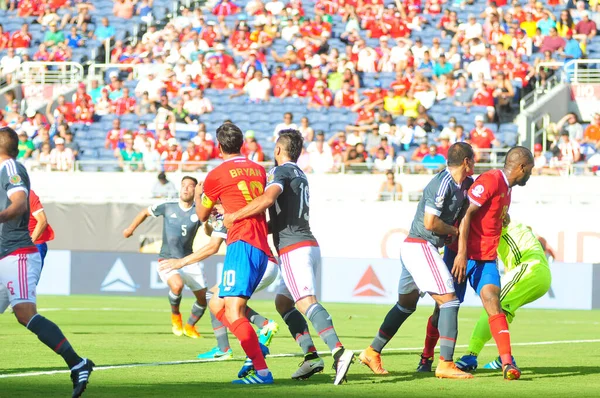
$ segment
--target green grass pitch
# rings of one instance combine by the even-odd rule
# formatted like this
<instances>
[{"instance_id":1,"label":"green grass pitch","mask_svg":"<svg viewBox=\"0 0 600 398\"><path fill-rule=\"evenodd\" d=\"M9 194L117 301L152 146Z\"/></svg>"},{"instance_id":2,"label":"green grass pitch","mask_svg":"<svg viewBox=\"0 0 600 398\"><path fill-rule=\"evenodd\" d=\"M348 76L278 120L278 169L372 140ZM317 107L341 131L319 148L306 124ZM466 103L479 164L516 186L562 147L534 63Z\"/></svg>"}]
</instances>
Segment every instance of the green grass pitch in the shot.
<instances>
[{"instance_id":1,"label":"green grass pitch","mask_svg":"<svg viewBox=\"0 0 600 398\"><path fill-rule=\"evenodd\" d=\"M423 306L409 319L383 355L384 365L392 373L388 376L376 376L357 362L350 369L347 385L333 386L332 358L326 354L326 371L302 383L289 379L300 361L300 357L274 357L267 361L277 382L272 386L234 386L230 384L240 367L242 351L236 340L230 337L236 360L220 362L156 365L161 362L194 361L197 354L215 346L208 314L199 322L199 331L205 338L195 340L170 334L169 304L166 298L151 298L88 296L54 297L42 296L38 301L40 312L58 324L80 354L92 358L98 366L141 364L146 366L97 370L93 375L85 397L245 397L255 393L257 397L416 397L466 397L581 397L598 396L600 389L600 311L578 311L520 310L511 328L515 356L523 372L522 379L514 382L505 382L499 372L477 371L473 380L438 380L432 374L422 375L414 372L424 337L425 324L432 308ZM23 375L32 372L43 372L64 369L63 361L39 342L36 337L19 325L11 314L0 315L0 397L68 397L72 391L67 373L47 375ZM381 305L326 304L342 341L349 348L358 351L369 345L389 307ZM256 310L278 321L282 327L271 346L272 354L298 353L298 348L270 302L258 301L252 304ZM478 309L462 308L460 314L459 347L455 353L458 358L464 351L472 328L479 314ZM496 355L496 348L488 345L480 356L481 361L488 361ZM184 320L193 301L187 297L182 304ZM315 336L315 342L319 350L327 350L322 341Z\"/></svg>"}]
</instances>

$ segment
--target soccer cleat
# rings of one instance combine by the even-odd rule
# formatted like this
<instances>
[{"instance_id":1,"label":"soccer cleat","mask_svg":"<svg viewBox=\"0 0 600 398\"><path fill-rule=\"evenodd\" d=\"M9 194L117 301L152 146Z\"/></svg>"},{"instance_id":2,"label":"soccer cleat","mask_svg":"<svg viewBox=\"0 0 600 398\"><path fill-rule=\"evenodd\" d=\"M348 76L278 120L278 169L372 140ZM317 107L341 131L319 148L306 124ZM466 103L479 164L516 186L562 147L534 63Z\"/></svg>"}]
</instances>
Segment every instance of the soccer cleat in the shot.
<instances>
[{"instance_id":1,"label":"soccer cleat","mask_svg":"<svg viewBox=\"0 0 600 398\"><path fill-rule=\"evenodd\" d=\"M181 314L171 314L172 330L173 334L177 336L181 336L184 334L182 321Z\"/></svg>"},{"instance_id":2,"label":"soccer cleat","mask_svg":"<svg viewBox=\"0 0 600 398\"><path fill-rule=\"evenodd\" d=\"M258 334L259 342L265 346L269 347L274 336L279 330L279 326L274 320L269 320L267 324L261 328Z\"/></svg>"},{"instance_id":3,"label":"soccer cleat","mask_svg":"<svg viewBox=\"0 0 600 398\"><path fill-rule=\"evenodd\" d=\"M195 339L201 338L201 336L197 331L195 327L196 326L191 325L186 323L183 330L183 334L188 337Z\"/></svg>"},{"instance_id":4,"label":"soccer cleat","mask_svg":"<svg viewBox=\"0 0 600 398\"><path fill-rule=\"evenodd\" d=\"M246 359L242 367L238 373L238 378L244 378L249 375L249 374L255 370L254 367L252 360L250 358L246 357ZM266 357L270 352L268 348L262 344L259 343L263 356L264 357Z\"/></svg>"},{"instance_id":5,"label":"soccer cleat","mask_svg":"<svg viewBox=\"0 0 600 398\"><path fill-rule=\"evenodd\" d=\"M370 347L369 347L360 353L359 360L363 365L368 366L372 370L374 374L385 375L390 374L387 370L382 367L381 357L380 353L376 352Z\"/></svg>"},{"instance_id":6,"label":"soccer cleat","mask_svg":"<svg viewBox=\"0 0 600 398\"><path fill-rule=\"evenodd\" d=\"M95 365L91 360L87 359L83 359L83 363L73 368L70 375L73 385L72 398L78 398L82 395L86 388L90 377L92 372Z\"/></svg>"},{"instance_id":7,"label":"soccer cleat","mask_svg":"<svg viewBox=\"0 0 600 398\"><path fill-rule=\"evenodd\" d=\"M521 377L521 373L520 369L516 367L517 366L512 364L508 364L503 367L503 375L505 380L517 380Z\"/></svg>"},{"instance_id":8,"label":"soccer cleat","mask_svg":"<svg viewBox=\"0 0 600 398\"><path fill-rule=\"evenodd\" d=\"M432 370L432 366L434 358L432 357L424 357L421 353L421 358L419 362L419 364L417 368L417 372L431 372Z\"/></svg>"},{"instance_id":9,"label":"soccer cleat","mask_svg":"<svg viewBox=\"0 0 600 398\"><path fill-rule=\"evenodd\" d=\"M474 376L459 369L453 361L440 361L436 369L435 374L436 378L459 379L470 379Z\"/></svg>"},{"instance_id":10,"label":"soccer cleat","mask_svg":"<svg viewBox=\"0 0 600 398\"><path fill-rule=\"evenodd\" d=\"M230 349L224 352L219 349L219 347L214 347L214 348L207 352L199 354L197 357L199 359L214 359L223 360L232 359L233 357L232 350Z\"/></svg>"},{"instance_id":11,"label":"soccer cleat","mask_svg":"<svg viewBox=\"0 0 600 398\"><path fill-rule=\"evenodd\" d=\"M473 371L477 369L478 365L477 360L477 356L471 355L465 355L459 359L456 363L457 368L463 371Z\"/></svg>"},{"instance_id":12,"label":"soccer cleat","mask_svg":"<svg viewBox=\"0 0 600 398\"><path fill-rule=\"evenodd\" d=\"M496 359L490 362L483 366L483 369L502 370L502 363L500 357L497 357ZM514 357L512 357L512 362L516 367L516 362L514 359Z\"/></svg>"},{"instance_id":13,"label":"soccer cleat","mask_svg":"<svg viewBox=\"0 0 600 398\"><path fill-rule=\"evenodd\" d=\"M259 375L256 371L252 371L246 376L232 381L232 384L243 385L267 384L273 384L274 382L273 377L271 372L264 376Z\"/></svg>"},{"instance_id":14,"label":"soccer cleat","mask_svg":"<svg viewBox=\"0 0 600 398\"><path fill-rule=\"evenodd\" d=\"M336 372L334 381L334 385L338 385L346 381L346 376L350 367L354 360L354 351L348 350L341 348L341 353L333 356L337 358L334 363L333 368Z\"/></svg>"},{"instance_id":15,"label":"soccer cleat","mask_svg":"<svg viewBox=\"0 0 600 398\"><path fill-rule=\"evenodd\" d=\"M304 360L299 365L299 369L293 374L291 378L295 380L305 380L309 378L314 374L322 372L324 369L324 363L323 359L319 357L317 353L310 353L306 355Z\"/></svg>"}]
</instances>

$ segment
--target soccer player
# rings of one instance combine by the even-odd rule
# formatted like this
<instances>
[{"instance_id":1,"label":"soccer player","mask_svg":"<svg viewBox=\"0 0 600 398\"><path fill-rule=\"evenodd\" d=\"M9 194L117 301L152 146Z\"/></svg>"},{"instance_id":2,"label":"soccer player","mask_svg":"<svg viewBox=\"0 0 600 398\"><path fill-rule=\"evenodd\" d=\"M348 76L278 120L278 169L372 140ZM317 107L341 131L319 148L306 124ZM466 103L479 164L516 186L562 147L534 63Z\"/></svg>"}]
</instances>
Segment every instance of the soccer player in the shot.
<instances>
[{"instance_id":1,"label":"soccer player","mask_svg":"<svg viewBox=\"0 0 600 398\"><path fill-rule=\"evenodd\" d=\"M273 376L268 368L256 334L245 314L247 302L260 282L267 268L270 250L267 238L267 222L264 214L259 214L243 221L228 229L227 242L228 247L224 262L222 279L219 288L219 297L224 300L211 300L210 311L238 338L243 349L252 362L255 370L246 376L232 382L234 384L273 384ZM234 212L242 208L263 192L266 181L266 174L264 168L241 155L241 149L245 139L242 132L234 123L225 123L217 129L217 139L224 162L208 173L203 185L204 192L199 196L200 189L196 189L196 211L200 220L207 222L216 203L220 200L225 212Z\"/></svg>"},{"instance_id":2,"label":"soccer player","mask_svg":"<svg viewBox=\"0 0 600 398\"><path fill-rule=\"evenodd\" d=\"M131 237L139 225L150 216L156 218L162 215L163 219L162 245L159 255L161 259L175 258L180 259L191 254L195 236L201 224L195 210L194 196L197 180L189 176L184 176L181 182L179 200L172 200L159 203L142 210L123 232L125 238ZM170 289L168 296L171 308L172 333L178 336L185 336L196 339L200 337L195 326L205 312L207 304L206 297L206 290L207 286L204 274L203 265L199 263L194 263L181 270L159 271L159 275L162 281L168 285ZM190 287L197 301L192 306L191 313L185 325L183 325L180 307L184 285Z\"/></svg>"},{"instance_id":3,"label":"soccer player","mask_svg":"<svg viewBox=\"0 0 600 398\"><path fill-rule=\"evenodd\" d=\"M202 261L218 252L222 244L227 238L227 229L224 227L222 214L211 215L210 220L204 224L205 232L210 237L210 241L204 246L195 252L181 259L167 259L160 262L159 271L166 271L180 269L188 265ZM228 335L225 326L210 312L212 326L218 345L209 351L198 355L198 359L229 359L233 357L229 342ZM247 306L245 315L259 330L259 342L268 347L270 344L274 334L278 332L279 327L277 323L266 318ZM278 275L278 270L275 259L270 257L267 268L263 277L255 291L260 291L272 284L276 279ZM223 300L218 297L218 284L209 290L206 296L208 300Z\"/></svg>"},{"instance_id":4,"label":"soccer player","mask_svg":"<svg viewBox=\"0 0 600 398\"><path fill-rule=\"evenodd\" d=\"M309 220L309 190L306 176L296 163L302 151L303 141L302 135L296 130L288 129L280 132L273 155L277 166L269 174L268 184L264 193L256 198L245 207L236 211L225 211L225 227L241 225L247 220L262 214L268 209L270 218L270 227L275 245L280 257L280 269L283 281L279 288L276 298L276 307L288 326L292 335L303 349L305 357L298 371L291 376L295 379L305 379L324 369L324 362L318 355L308 329L308 325L301 313L307 317L332 352L336 374L334 381L335 386L342 383L353 360L354 353L344 348L340 341L334 328L331 316L317 300L315 294L315 271L321 264L320 248L310 229Z\"/></svg>"},{"instance_id":5,"label":"soccer player","mask_svg":"<svg viewBox=\"0 0 600 398\"><path fill-rule=\"evenodd\" d=\"M29 193L30 215L28 227L30 235L34 243L37 247L41 257L41 268L43 268L45 259L48 249L47 242L54 239L54 231L48 223L44 209L37 194L31 189Z\"/></svg>"},{"instance_id":6,"label":"soccer player","mask_svg":"<svg viewBox=\"0 0 600 398\"><path fill-rule=\"evenodd\" d=\"M474 153L472 147L465 143L456 143L450 147L448 153L447 168L436 175L425 188L419 204L408 236L401 246L401 257L402 270L398 290L399 296L397 304L389 311L371 345L358 358L376 374L388 374L382 366L380 353L397 332L399 328L415 310L421 292L428 292L439 307L439 328L441 337L440 362L434 374L440 378L463 379L473 378L471 375L458 369L453 362L453 357L457 334L457 317L460 303L456 295L452 276L438 251L448 240L453 239L458 235L458 229L455 225L467 204L467 191L473 180L469 178L474 172Z\"/></svg>"},{"instance_id":7,"label":"soccer player","mask_svg":"<svg viewBox=\"0 0 600 398\"><path fill-rule=\"evenodd\" d=\"M19 323L36 335L40 341L62 357L70 368L73 387L72 397L80 397L86 389L94 364L91 360L80 357L75 351L58 326L37 312L36 303L36 287L41 273L41 257L29 234L28 227L30 211L29 206L30 182L28 174L24 166L15 160L18 154L18 137L15 131L8 127L2 127L0 133L0 287L4 287L0 300L0 314L10 304Z\"/></svg>"},{"instance_id":8,"label":"soccer player","mask_svg":"<svg viewBox=\"0 0 600 398\"><path fill-rule=\"evenodd\" d=\"M469 205L459 227L458 252L454 261L452 272L458 283L463 283L467 278L472 287L481 298L484 308L489 316L489 322L491 333L497 345L501 360L504 378L508 380L520 379L521 372L513 362L511 350L510 335L507 319L500 303L501 290L500 277L496 262L498 244L501 238L503 222L508 213L511 202L511 191L514 186L525 186L531 175L534 164L533 154L526 147L516 146L507 153L503 169L491 170L480 175L469 190ZM463 356L459 362L461 368L467 370L476 366L476 358L471 356Z\"/></svg>"},{"instance_id":9,"label":"soccer player","mask_svg":"<svg viewBox=\"0 0 600 398\"><path fill-rule=\"evenodd\" d=\"M541 244L529 228L520 223L513 221L507 216L504 221L505 226L498 247L498 257L504 265L505 273L501 280L502 288L500 298L500 303L509 323L513 321L517 309L540 298L549 290L551 282L551 275L547 259L543 248ZM469 356L476 357L469 359L469 369L473 370L477 368L476 358L484 346L492 337L487 313L484 309L473 331L469 345ZM431 371L431 364L433 360L433 352L439 336L429 329L437 330L437 313L433 314L428 323L426 344L418 371ZM500 357L484 366L485 369L502 369ZM448 266L452 266L456 252L447 247L444 255L449 257ZM458 361L457 367L466 366L462 361ZM427 359L428 366L424 366L423 359Z\"/></svg>"}]
</instances>

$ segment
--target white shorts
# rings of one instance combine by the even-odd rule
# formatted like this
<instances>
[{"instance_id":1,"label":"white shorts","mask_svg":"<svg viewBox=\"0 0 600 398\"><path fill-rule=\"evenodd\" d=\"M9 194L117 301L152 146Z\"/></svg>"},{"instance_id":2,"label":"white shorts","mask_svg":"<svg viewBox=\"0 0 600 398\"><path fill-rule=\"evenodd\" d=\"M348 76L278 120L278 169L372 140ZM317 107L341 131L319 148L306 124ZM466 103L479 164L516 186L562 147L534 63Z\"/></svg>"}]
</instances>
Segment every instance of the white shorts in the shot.
<instances>
[{"instance_id":1,"label":"white shorts","mask_svg":"<svg viewBox=\"0 0 600 398\"><path fill-rule=\"evenodd\" d=\"M179 274L183 281L184 285L191 289L194 292L207 288L206 280L204 272L204 265L201 263L194 263L177 270L159 270L159 275L162 281L167 284L168 279L177 274Z\"/></svg>"},{"instance_id":2,"label":"white shorts","mask_svg":"<svg viewBox=\"0 0 600 398\"><path fill-rule=\"evenodd\" d=\"M454 293L454 285L453 278L448 268L436 247L430 243L423 240L424 241L405 241L400 245L401 253L400 258L402 266L402 270L398 288L398 294L407 294L417 289L423 292L443 295L442 294Z\"/></svg>"},{"instance_id":3,"label":"white shorts","mask_svg":"<svg viewBox=\"0 0 600 398\"><path fill-rule=\"evenodd\" d=\"M269 286L277 279L279 271L276 263L269 261L267 267L263 276L261 280L255 290L257 292L263 290Z\"/></svg>"},{"instance_id":4,"label":"white shorts","mask_svg":"<svg viewBox=\"0 0 600 398\"><path fill-rule=\"evenodd\" d=\"M291 299L296 302L305 297L316 295L316 279L315 274L317 270L321 265L321 254L319 246L304 246L280 255L279 261L280 263L281 280L277 290L277 294L281 294Z\"/></svg>"},{"instance_id":5,"label":"white shorts","mask_svg":"<svg viewBox=\"0 0 600 398\"><path fill-rule=\"evenodd\" d=\"M10 255L0 259L0 313L3 313L9 305L15 306L21 303L36 303L36 287L40 277L41 269L41 255L37 253L20 254Z\"/></svg>"}]
</instances>

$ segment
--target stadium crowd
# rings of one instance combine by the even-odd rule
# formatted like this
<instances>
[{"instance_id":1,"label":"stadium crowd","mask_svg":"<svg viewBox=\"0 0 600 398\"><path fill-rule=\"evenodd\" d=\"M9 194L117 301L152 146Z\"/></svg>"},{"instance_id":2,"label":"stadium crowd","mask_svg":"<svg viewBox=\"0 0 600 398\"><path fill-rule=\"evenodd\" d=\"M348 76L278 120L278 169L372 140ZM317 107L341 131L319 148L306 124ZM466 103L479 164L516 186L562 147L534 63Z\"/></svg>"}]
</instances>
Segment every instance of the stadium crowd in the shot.
<instances>
[{"instance_id":1,"label":"stadium crowd","mask_svg":"<svg viewBox=\"0 0 600 398\"><path fill-rule=\"evenodd\" d=\"M102 121L112 120L102 146L126 171L197 170L205 163L220 156L207 124L212 112L228 113L227 103L212 104L212 92L251 104L301 103L306 111L286 113L272 133L291 127L300 129L307 144L299 162L306 171L318 173L352 169L382 172L407 164L407 172L428 172L443 166L448 145L462 140L475 146L479 162L491 161L490 151L516 144L516 130L511 125L519 98L560 70L558 66L545 65L536 72L537 63L585 58L588 45L595 38L600 17L600 2L549 0L545 2L495 0L478 9L476 1L416 0L388 3L382 0L246 1L238 3L227 0L179 8L178 13L160 20L152 16L165 2L148 0L114 0L111 16L97 14L97 2L62 0L9 0L7 13L28 19L19 30L6 33L0 24L0 67L7 82L14 81L22 61L71 61L73 52L92 41L111 41L110 62L130 66L108 72L106 81L90 76L89 84L81 83L71 97L62 96L44 112L31 108L23 109L10 91L0 124L15 126L22 135L20 158L33 167L70 171L78 158L85 159L89 132ZM569 115L557 124L553 142L540 144L538 165L549 173L561 172L565 165L588 160L598 167L598 116L585 130ZM255 161L267 160L272 145L271 132L247 129L244 153ZM332 109L347 112L342 128L315 128L310 115ZM144 31L137 37L122 37L112 24L125 20L143 21ZM33 37L29 30L31 25L41 25L41 37Z\"/></svg>"}]
</instances>

